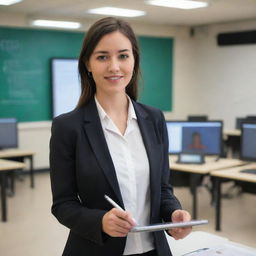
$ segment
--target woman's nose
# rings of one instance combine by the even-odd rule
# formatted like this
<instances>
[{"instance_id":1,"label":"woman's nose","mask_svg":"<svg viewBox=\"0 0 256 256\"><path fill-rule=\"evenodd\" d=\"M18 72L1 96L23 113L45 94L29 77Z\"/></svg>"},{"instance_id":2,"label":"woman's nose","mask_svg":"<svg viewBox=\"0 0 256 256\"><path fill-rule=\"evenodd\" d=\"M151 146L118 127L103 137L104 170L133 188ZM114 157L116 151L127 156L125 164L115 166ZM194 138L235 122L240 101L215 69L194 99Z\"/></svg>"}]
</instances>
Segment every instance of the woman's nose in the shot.
<instances>
[{"instance_id":1,"label":"woman's nose","mask_svg":"<svg viewBox=\"0 0 256 256\"><path fill-rule=\"evenodd\" d=\"M109 62L109 64L108 68L110 72L118 72L119 70L120 69L118 60L114 58L111 58Z\"/></svg>"}]
</instances>

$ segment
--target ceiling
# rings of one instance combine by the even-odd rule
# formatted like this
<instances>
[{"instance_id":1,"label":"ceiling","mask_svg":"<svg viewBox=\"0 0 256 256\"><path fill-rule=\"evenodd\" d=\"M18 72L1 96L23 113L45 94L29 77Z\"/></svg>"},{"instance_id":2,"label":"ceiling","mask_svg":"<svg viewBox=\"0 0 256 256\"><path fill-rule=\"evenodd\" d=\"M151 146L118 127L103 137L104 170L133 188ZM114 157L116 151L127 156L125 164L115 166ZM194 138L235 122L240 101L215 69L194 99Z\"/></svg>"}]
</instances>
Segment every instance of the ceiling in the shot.
<instances>
[{"instance_id":1,"label":"ceiling","mask_svg":"<svg viewBox=\"0 0 256 256\"><path fill-rule=\"evenodd\" d=\"M104 16L98 15L94 15L86 13L87 9L108 6L133 9L146 11L148 15L131 19L135 21L152 24L179 25L185 25L192 26L217 23L231 22L245 20L256 19L256 0L208 0L210 7L191 10L185 10L153 6L145 4L143 0L23 0L22 2L9 6L0 6L0 12L7 12L20 13L33 18L40 17L70 20L97 19Z\"/></svg>"}]
</instances>

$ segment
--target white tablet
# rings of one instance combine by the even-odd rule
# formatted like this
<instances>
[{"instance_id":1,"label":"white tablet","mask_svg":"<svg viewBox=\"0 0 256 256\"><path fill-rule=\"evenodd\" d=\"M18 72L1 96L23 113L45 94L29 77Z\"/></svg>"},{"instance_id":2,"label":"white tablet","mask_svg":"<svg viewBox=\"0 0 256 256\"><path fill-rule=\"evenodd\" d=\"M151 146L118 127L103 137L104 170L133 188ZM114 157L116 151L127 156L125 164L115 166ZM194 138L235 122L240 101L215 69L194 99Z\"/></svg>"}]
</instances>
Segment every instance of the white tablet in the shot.
<instances>
[{"instance_id":1,"label":"white tablet","mask_svg":"<svg viewBox=\"0 0 256 256\"><path fill-rule=\"evenodd\" d=\"M136 226L133 228L132 228L130 232L152 232L156 231L172 229L173 228L177 228L192 227L192 226L208 224L208 220L191 220L193 221L184 222L180 222L172 223L174 222L164 223L154 224L146 226Z\"/></svg>"}]
</instances>

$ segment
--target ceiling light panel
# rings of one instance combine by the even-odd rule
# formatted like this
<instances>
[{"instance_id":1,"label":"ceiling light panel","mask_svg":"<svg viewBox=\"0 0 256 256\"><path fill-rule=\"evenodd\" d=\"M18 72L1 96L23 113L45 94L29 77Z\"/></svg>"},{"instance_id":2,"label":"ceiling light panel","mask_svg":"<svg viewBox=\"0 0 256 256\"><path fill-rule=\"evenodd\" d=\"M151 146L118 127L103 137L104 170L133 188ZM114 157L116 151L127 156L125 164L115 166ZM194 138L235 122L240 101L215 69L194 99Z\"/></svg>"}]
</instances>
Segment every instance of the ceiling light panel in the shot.
<instances>
[{"instance_id":1,"label":"ceiling light panel","mask_svg":"<svg viewBox=\"0 0 256 256\"><path fill-rule=\"evenodd\" d=\"M70 29L77 29L81 27L81 24L77 22L62 21L46 20L34 20L33 22L32 20L32 25L36 26L49 27L65 28Z\"/></svg>"},{"instance_id":2,"label":"ceiling light panel","mask_svg":"<svg viewBox=\"0 0 256 256\"><path fill-rule=\"evenodd\" d=\"M138 10L126 9L122 8L108 7L101 7L103 8L90 9L89 8L88 13L94 14L107 15L114 16L131 17L135 17L142 16L146 14L146 12Z\"/></svg>"},{"instance_id":3,"label":"ceiling light panel","mask_svg":"<svg viewBox=\"0 0 256 256\"><path fill-rule=\"evenodd\" d=\"M15 4L20 2L23 0L0 0L0 5L6 5L6 6Z\"/></svg>"},{"instance_id":4,"label":"ceiling light panel","mask_svg":"<svg viewBox=\"0 0 256 256\"><path fill-rule=\"evenodd\" d=\"M189 0L147 0L146 3L152 5L166 7L184 9L192 9L206 7L208 6L208 3L206 2L197 1Z\"/></svg>"}]
</instances>

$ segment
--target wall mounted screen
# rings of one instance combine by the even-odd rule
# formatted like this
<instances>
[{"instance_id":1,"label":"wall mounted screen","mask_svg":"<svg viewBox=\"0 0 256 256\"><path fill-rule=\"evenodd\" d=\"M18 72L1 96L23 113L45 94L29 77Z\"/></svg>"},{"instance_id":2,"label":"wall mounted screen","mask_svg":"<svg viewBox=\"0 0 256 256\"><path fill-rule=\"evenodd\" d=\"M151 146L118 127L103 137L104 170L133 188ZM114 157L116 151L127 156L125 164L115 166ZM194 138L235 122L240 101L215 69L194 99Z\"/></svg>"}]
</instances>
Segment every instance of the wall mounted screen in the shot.
<instances>
[{"instance_id":1,"label":"wall mounted screen","mask_svg":"<svg viewBox=\"0 0 256 256\"><path fill-rule=\"evenodd\" d=\"M80 94L81 89L80 88L80 83L78 71L78 59L52 59L51 63L52 81L52 96L53 118L61 114L68 112L72 110L76 107Z\"/></svg>"}]
</instances>

